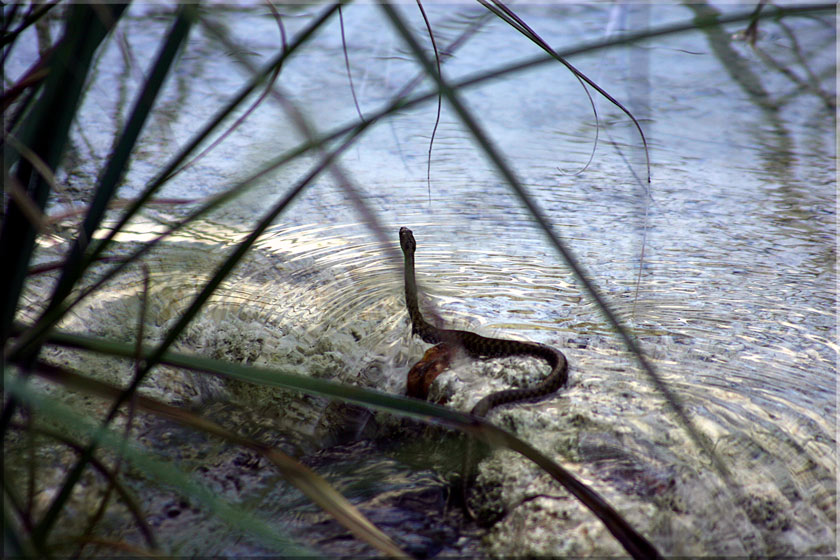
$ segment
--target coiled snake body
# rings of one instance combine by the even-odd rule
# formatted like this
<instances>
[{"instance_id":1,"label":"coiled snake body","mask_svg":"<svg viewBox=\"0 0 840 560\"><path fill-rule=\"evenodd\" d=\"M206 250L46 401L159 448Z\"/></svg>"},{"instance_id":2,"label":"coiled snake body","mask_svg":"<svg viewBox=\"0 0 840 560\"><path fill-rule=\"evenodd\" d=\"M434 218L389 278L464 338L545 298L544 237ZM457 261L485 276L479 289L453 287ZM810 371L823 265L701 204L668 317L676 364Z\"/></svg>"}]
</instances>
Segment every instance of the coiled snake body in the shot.
<instances>
[{"instance_id":1,"label":"coiled snake body","mask_svg":"<svg viewBox=\"0 0 840 560\"><path fill-rule=\"evenodd\" d=\"M472 358L487 358L513 356L534 356L545 360L551 367L551 372L543 381L531 387L498 391L485 396L471 409L471 415L484 416L493 408L504 404L531 399L553 393L566 383L568 366L566 358L562 352L545 344L485 337L468 331L444 329L440 329L425 321L419 309L414 264L414 254L416 250L416 243L412 231L403 226L399 231L401 248L404 254L405 269L404 274L406 304L412 325L412 333L417 335L426 342L432 344L444 344L462 349ZM468 447L463 482L465 489L473 470L472 443Z\"/></svg>"}]
</instances>

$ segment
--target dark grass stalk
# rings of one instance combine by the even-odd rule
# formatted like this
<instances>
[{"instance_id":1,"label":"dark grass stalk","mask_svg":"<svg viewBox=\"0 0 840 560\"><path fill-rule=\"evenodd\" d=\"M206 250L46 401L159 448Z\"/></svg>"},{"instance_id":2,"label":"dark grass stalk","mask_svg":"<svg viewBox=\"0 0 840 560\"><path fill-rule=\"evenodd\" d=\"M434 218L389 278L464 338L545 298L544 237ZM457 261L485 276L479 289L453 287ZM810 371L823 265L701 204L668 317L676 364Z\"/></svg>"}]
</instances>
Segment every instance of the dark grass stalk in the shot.
<instances>
[{"instance_id":1,"label":"dark grass stalk","mask_svg":"<svg viewBox=\"0 0 840 560\"><path fill-rule=\"evenodd\" d=\"M90 63L97 48L125 9L124 5L109 5L101 7L108 18L104 22L90 6L72 5L65 28L65 33L51 59L51 67L56 69L48 75L32 112L21 125L16 135L21 143L29 147L51 169L56 169L63 153L71 123L82 94L85 79L90 69ZM23 285L28 263L34 249L35 229L13 201L8 204L0 236L0 259L7 271L0 278L0 342L5 345ZM3 162L9 168L16 162L15 179L26 188L28 194L43 213L50 191L48 183L27 161L12 157L7 147Z\"/></svg>"},{"instance_id":2,"label":"dark grass stalk","mask_svg":"<svg viewBox=\"0 0 840 560\"><path fill-rule=\"evenodd\" d=\"M30 87L36 84L40 84L46 75L43 71L41 76L33 77L31 84L26 88L21 89L27 92L24 100L20 102L14 114L8 117L4 116L3 123L4 139L0 141L0 145L3 149L4 173L7 173L11 165L10 158L11 153L5 146L5 136L12 130L16 129L19 123L24 117L35 106L40 90L38 87ZM0 108L5 113L7 107L3 106ZM15 93L16 97L21 94Z\"/></svg>"},{"instance_id":3,"label":"dark grass stalk","mask_svg":"<svg viewBox=\"0 0 840 560\"><path fill-rule=\"evenodd\" d=\"M18 494L18 488L12 487L7 484L12 478L7 471L5 462L2 466L3 472L3 477L2 479L4 495L4 508L9 507L17 514L18 518L25 521L28 516L28 511L31 510L31 503L25 503L23 498ZM22 429L26 430L30 427L26 424L20 424ZM4 514L4 519L7 517Z\"/></svg>"},{"instance_id":4,"label":"dark grass stalk","mask_svg":"<svg viewBox=\"0 0 840 560\"><path fill-rule=\"evenodd\" d=\"M13 177L7 175L4 182L5 192L8 196L10 200L14 202L20 210L21 214L27 219L37 234L47 233L46 220L39 206L29 196L22 185Z\"/></svg>"},{"instance_id":5,"label":"dark grass stalk","mask_svg":"<svg viewBox=\"0 0 840 560\"><path fill-rule=\"evenodd\" d=\"M58 190L54 172L47 163L40 156L26 145L22 143L12 134L6 134L3 139L4 144L8 143L8 147L26 161L33 169L46 183L48 188L52 190ZM21 186L17 181L17 178L12 176L7 173L6 178L10 181L14 181L16 185ZM30 204L33 202L26 192L22 189L23 193ZM39 213L39 216L43 215L40 208L34 210ZM40 224L32 224L38 228Z\"/></svg>"},{"instance_id":6,"label":"dark grass stalk","mask_svg":"<svg viewBox=\"0 0 840 560\"><path fill-rule=\"evenodd\" d=\"M745 31L745 36L750 44L754 46L757 36L759 18L758 17L766 3L766 0L759 0L752 14L751 13L749 24Z\"/></svg>"},{"instance_id":7,"label":"dark grass stalk","mask_svg":"<svg viewBox=\"0 0 840 560\"><path fill-rule=\"evenodd\" d=\"M442 103L442 96L438 93L436 116L430 139L427 160L427 185L430 207L431 205L431 163L433 146L441 115ZM441 72L441 63L440 56L432 28L424 9L421 0L416 0L420 12L425 24L435 56L434 57L438 74Z\"/></svg>"},{"instance_id":8,"label":"dark grass stalk","mask_svg":"<svg viewBox=\"0 0 840 560\"><path fill-rule=\"evenodd\" d=\"M8 34L10 34L9 29L14 21L21 6L20 4L12 4L9 8L0 15L0 41L0 46L4 45L12 39L5 40ZM5 62L5 52L2 61Z\"/></svg>"},{"instance_id":9,"label":"dark grass stalk","mask_svg":"<svg viewBox=\"0 0 840 560\"><path fill-rule=\"evenodd\" d=\"M343 51L346 70L351 93L356 110L359 117L360 121L365 121L364 117L359 105L353 81L347 46L346 42L343 15L340 3L338 6L338 12L340 31Z\"/></svg>"},{"instance_id":10,"label":"dark grass stalk","mask_svg":"<svg viewBox=\"0 0 840 560\"><path fill-rule=\"evenodd\" d=\"M53 8L60 3L61 0L54 0L51 2L46 2L42 4L34 4L30 6L30 10L18 27L11 31L8 31L8 26L4 24L2 36L0 34L0 48L14 42L20 34L44 16ZM20 4L13 3L11 8L12 12L7 19L7 22L10 26Z\"/></svg>"},{"instance_id":11,"label":"dark grass stalk","mask_svg":"<svg viewBox=\"0 0 840 560\"><path fill-rule=\"evenodd\" d=\"M0 110L5 111L22 93L43 81L49 72L46 66L54 51L54 48L52 48L38 59L23 75L17 82L10 87L4 89L0 97ZM18 118L6 119L4 128L9 129L13 128Z\"/></svg>"},{"instance_id":12,"label":"dark grass stalk","mask_svg":"<svg viewBox=\"0 0 840 560\"><path fill-rule=\"evenodd\" d=\"M484 6L504 21L519 31L551 56L568 68L575 76L581 84L591 104L596 122L596 136L595 143L597 147L598 123L598 117L594 102L583 82L588 84L623 112L631 119L639 134L643 144L646 157L647 182L651 182L649 153L646 138L638 121L628 109L584 74L558 54L529 26L510 9L498 0L492 0L492 4L486 0L477 0ZM584 168L590 165L592 157ZM594 157L594 148L591 156Z\"/></svg>"},{"instance_id":13,"label":"dark grass stalk","mask_svg":"<svg viewBox=\"0 0 840 560\"><path fill-rule=\"evenodd\" d=\"M3 508L3 556L10 558L38 558L39 554L29 541L20 538L22 532L14 517L11 513L17 513L17 519L25 520L29 511L24 511L23 506L15 490L8 485L7 481L12 480L8 477L4 464L2 473L3 477L2 481L4 502Z\"/></svg>"}]
</instances>

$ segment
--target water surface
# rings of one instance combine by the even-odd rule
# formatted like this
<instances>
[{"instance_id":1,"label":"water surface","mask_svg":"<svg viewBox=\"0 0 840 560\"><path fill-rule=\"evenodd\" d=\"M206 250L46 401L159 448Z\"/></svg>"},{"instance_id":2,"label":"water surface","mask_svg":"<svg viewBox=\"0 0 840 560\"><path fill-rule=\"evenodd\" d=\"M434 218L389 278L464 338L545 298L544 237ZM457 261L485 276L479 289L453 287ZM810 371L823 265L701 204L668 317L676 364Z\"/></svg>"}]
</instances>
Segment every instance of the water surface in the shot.
<instances>
[{"instance_id":1,"label":"water surface","mask_svg":"<svg viewBox=\"0 0 840 560\"><path fill-rule=\"evenodd\" d=\"M600 138L589 166L596 128L591 106L579 83L560 64L548 64L462 92L464 101L617 315L625 322L753 502L749 523L763 541L757 546L714 526L686 524L710 535L684 547L659 535L663 552L824 553L833 549L836 531L836 359L835 112L825 101L834 99L836 20L825 16L761 23L756 50L738 36L744 25L665 37L572 58L571 62L626 105L642 124L649 148L651 183L646 182L645 156L638 132L618 109L596 96ZM652 479L709 461L696 449L525 208L484 157L451 109L444 105L432 152L430 185L426 183L427 157L437 106L429 103L404 111L368 132L339 161L366 206L376 215L391 246L383 247L345 190L328 174L321 175L280 217L254 249L259 256L239 270L210 306L258 309L259 322L308 333L314 346L329 340L335 378L347 380L376 364L380 389L402 392L405 372L426 346L412 339L403 303L397 228L410 226L418 240L418 273L428 309L448 325L557 345L572 363L570 386L545 407L568 407L609 428L579 430L575 448L557 457L629 494L631 476L616 470L618 453L650 459L635 471L651 493ZM170 81L160 116L147 127L144 148L126 179L123 196L135 195L166 155L241 84L248 72L199 29L182 58L183 74ZM222 146L171 182L164 196L199 197L223 190L301 140L283 109L268 99ZM361 112L368 115L396 94L419 70L376 6L358 5L343 10L348 53ZM279 84L322 132L355 119L337 19L284 66ZM560 48L603 38L612 33L690 19L712 8L701 6L516 6L520 16L551 44ZM537 48L478 6L426 6L440 47L474 24L478 30L443 67L450 80L534 55ZM219 247L219 256L301 177L315 160L303 158L281 168L195 231ZM117 89L92 88L77 144L82 160L64 179L83 184L107 152L105 140L125 102ZM255 65L265 61L279 49L280 32L268 10L257 6L215 14ZM126 39L140 62L166 27L152 16L157 8L135 6ZM131 86L137 80L112 48L98 80ZM320 7L289 9L283 22L292 37ZM164 261L159 282L180 277L189 265ZM407 4L400 8L421 38L425 32L416 10ZM716 494L721 501L702 511L722 512L734 497ZM503 521L495 542L516 541ZM771 58L801 78L798 83L771 65ZM354 346L342 345L337 333L353 333ZM512 552L496 543L495 553Z\"/></svg>"}]
</instances>

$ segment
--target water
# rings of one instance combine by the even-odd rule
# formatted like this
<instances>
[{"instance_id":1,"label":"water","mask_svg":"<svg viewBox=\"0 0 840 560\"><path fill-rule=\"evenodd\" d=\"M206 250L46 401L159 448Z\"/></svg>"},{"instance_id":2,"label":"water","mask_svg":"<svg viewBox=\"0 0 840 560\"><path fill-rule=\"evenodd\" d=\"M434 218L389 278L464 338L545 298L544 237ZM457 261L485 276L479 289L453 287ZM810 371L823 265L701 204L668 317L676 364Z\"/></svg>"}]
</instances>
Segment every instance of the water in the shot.
<instances>
[{"instance_id":1,"label":"water","mask_svg":"<svg viewBox=\"0 0 840 560\"><path fill-rule=\"evenodd\" d=\"M641 122L649 145L652 180L648 185L640 138L625 116L602 99L595 100L602 129L593 161L585 170L596 131L590 105L576 80L557 63L463 92L463 98L531 195L613 309L633 333L748 493L750 526L760 545L694 520L685 526L710 536L682 545L659 535L663 552L816 553L833 550L836 531L836 357L835 118L825 99L834 99L836 21L826 16L761 23L757 51L730 37L744 27L735 24L723 32L683 34L574 58L571 62L627 105ZM698 453L534 221L475 146L454 113L444 105L432 155L430 191L426 181L427 151L436 109L432 102L403 112L368 133L340 159L365 204L376 214L391 245L383 248L333 177L322 175L284 213L212 305L227 309L251 309L264 329L305 329L310 344L328 346L330 368L339 380L355 379L376 364L375 385L400 393L407 369L426 346L411 338L403 305L397 228L410 226L418 240L418 275L428 308L448 325L554 344L568 354L572 369L570 387L547 405L587 419L559 456L585 474L616 482L598 491L630 487L628 470L615 467L629 455L648 499L658 483L708 461ZM147 128L145 147L126 179L123 197L136 193L167 154L240 85L244 71L199 30L182 58L183 73L169 85L164 113ZM196 197L223 190L298 141L290 120L268 100L221 147L170 183L163 196ZM418 70L374 5L344 9L348 50L361 111L366 115L389 100ZM279 82L322 132L354 119L337 19L284 68ZM520 6L516 11L552 45L576 45L625 26L635 29L691 18L704 7ZM444 67L449 79L533 55L537 50L500 21L483 19L481 7L427 7L440 46L471 24L485 23ZM299 160L279 170L197 229L226 249L287 191L315 160ZM72 184L95 175L90 166L107 154L105 138L120 102L115 91L96 86L86 102L91 121L78 133L95 152L65 179ZM252 63L266 61L278 46L279 29L264 7L249 7L224 20ZM137 7L126 36L136 56L162 32L164 23L141 17ZM134 84L112 48L101 81ZM282 20L290 37L323 8L303 7ZM505 411L503 418L529 430L546 410ZM495 553L510 553L500 542L516 542L511 517L496 527ZM682 488L694 504L703 488L720 488L694 472ZM807 88L767 65L769 56L813 86ZM716 516L734 498L718 494L721 503L696 508ZM159 280L174 279L185 271L164 261ZM415 10L401 6L420 38L425 33ZM269 332L262 353L276 352Z\"/></svg>"}]
</instances>

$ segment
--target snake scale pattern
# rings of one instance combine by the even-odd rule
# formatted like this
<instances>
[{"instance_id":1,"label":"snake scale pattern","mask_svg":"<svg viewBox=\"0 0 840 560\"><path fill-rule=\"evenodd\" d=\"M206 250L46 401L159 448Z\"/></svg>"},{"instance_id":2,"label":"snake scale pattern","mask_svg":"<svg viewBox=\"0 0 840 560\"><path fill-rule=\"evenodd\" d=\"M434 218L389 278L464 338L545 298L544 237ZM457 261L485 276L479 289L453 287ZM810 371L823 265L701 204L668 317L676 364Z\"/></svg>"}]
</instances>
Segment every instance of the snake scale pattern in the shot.
<instances>
[{"instance_id":1,"label":"snake scale pattern","mask_svg":"<svg viewBox=\"0 0 840 560\"><path fill-rule=\"evenodd\" d=\"M405 299L412 326L412 333L419 336L423 341L432 344L443 344L462 349L472 358L491 358L513 356L533 356L544 360L552 367L549 375L541 382L531 387L504 390L492 393L481 399L471 410L471 415L484 416L493 408L504 404L532 399L553 393L566 383L568 374L568 363L563 353L547 345L538 343L485 337L468 331L437 328L424 319L419 308L415 275L414 256L416 249L416 243L412 231L403 226L399 232L401 248L404 254L404 263ZM468 450L464 473L464 486L468 484L474 466L470 443Z\"/></svg>"}]
</instances>

